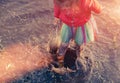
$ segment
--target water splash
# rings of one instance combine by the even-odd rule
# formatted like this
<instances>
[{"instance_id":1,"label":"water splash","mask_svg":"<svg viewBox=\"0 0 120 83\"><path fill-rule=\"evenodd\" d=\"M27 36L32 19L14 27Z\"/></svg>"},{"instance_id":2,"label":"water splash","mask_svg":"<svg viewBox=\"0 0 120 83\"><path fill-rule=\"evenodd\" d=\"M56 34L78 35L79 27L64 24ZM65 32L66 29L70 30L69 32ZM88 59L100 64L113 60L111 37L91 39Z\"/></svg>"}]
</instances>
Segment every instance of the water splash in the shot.
<instances>
[{"instance_id":1,"label":"water splash","mask_svg":"<svg viewBox=\"0 0 120 83\"><path fill-rule=\"evenodd\" d=\"M50 57L43 53L42 53L38 47L39 46L33 46L30 44L22 44L18 43L20 44L15 44L8 47L3 50L2 51L0 54L0 82L4 82L6 83L6 81L8 81L14 78L14 79L21 76L22 75L26 72L28 72L38 68L39 69L45 67L49 66L47 65L53 60Z\"/></svg>"}]
</instances>

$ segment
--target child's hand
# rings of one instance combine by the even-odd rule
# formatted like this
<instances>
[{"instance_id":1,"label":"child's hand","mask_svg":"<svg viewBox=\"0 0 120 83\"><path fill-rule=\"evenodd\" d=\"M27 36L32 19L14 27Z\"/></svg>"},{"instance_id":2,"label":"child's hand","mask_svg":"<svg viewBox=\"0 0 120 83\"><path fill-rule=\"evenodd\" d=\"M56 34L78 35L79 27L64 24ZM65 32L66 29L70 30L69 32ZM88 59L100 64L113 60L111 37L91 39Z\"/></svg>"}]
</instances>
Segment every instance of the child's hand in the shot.
<instances>
[{"instance_id":1,"label":"child's hand","mask_svg":"<svg viewBox=\"0 0 120 83\"><path fill-rule=\"evenodd\" d=\"M54 25L56 26L60 23L60 19L56 18L54 18Z\"/></svg>"},{"instance_id":2,"label":"child's hand","mask_svg":"<svg viewBox=\"0 0 120 83\"><path fill-rule=\"evenodd\" d=\"M54 18L54 24L53 22L55 31L57 27L59 30L62 24L61 20L57 18Z\"/></svg>"}]
</instances>

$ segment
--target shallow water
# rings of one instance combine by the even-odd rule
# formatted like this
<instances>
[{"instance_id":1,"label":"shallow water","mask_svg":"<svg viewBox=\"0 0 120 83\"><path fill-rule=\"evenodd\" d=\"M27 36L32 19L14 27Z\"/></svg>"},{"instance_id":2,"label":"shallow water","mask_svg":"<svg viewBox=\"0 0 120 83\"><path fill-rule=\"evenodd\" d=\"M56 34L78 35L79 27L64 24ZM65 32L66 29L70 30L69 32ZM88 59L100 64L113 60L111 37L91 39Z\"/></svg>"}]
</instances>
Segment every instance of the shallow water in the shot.
<instances>
[{"instance_id":1,"label":"shallow water","mask_svg":"<svg viewBox=\"0 0 120 83\"><path fill-rule=\"evenodd\" d=\"M38 46L40 50L39 52L46 56L47 55L49 55L46 48L48 47L47 45L48 41L50 38L49 34L51 34L51 32L54 32L52 27L53 27L52 21L53 19L52 3L48 0L34 0L36 1L30 0L0 0L0 46L2 53L1 51L0 58L0 82L17 83L60 83L58 82L65 83L79 83L80 79L79 77L77 78L72 74L70 75L62 76L50 71L47 67L43 68L39 64L49 63L47 59L43 58L46 60L39 62L40 55L35 56L35 53L39 51L37 47L36 48L32 47L33 49L28 45L26 47L26 43L29 43L33 45L31 46ZM101 4L102 4L104 8L101 14L99 15L94 15L98 25L99 31L99 33L97 41L93 43L91 43L86 46L85 45L85 50L82 54L87 55L91 52L94 57L94 67L93 72L91 75L91 79L88 81L91 83L120 83L120 62L119 64L120 58L120 42L119 44L120 38L120 29L120 25L119 20L120 22L120 17L119 13L120 11L119 0L99 0ZM22 45L18 43L20 43L21 41ZM26 53L27 55L23 54Z\"/></svg>"}]
</instances>

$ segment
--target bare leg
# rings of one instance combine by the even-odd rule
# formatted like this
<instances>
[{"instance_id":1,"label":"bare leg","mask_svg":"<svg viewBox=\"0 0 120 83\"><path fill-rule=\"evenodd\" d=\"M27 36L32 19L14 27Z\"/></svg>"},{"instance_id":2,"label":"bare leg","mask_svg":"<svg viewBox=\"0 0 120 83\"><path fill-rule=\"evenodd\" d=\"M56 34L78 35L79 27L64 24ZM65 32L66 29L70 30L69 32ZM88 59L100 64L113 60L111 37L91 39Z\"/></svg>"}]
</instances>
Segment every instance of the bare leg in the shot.
<instances>
[{"instance_id":1,"label":"bare leg","mask_svg":"<svg viewBox=\"0 0 120 83\"><path fill-rule=\"evenodd\" d=\"M58 58L59 67L63 67L64 65L64 58L67 48L68 48L68 44L66 43L61 43L60 47L58 51L57 60Z\"/></svg>"}]
</instances>

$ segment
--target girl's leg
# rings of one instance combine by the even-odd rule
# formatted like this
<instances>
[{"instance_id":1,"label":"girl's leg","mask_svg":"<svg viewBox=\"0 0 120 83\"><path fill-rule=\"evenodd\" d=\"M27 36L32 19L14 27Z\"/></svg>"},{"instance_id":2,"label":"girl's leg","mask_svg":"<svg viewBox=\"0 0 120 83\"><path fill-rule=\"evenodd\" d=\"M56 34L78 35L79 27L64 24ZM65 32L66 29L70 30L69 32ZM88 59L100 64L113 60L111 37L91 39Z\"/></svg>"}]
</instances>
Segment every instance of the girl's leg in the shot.
<instances>
[{"instance_id":1,"label":"girl's leg","mask_svg":"<svg viewBox=\"0 0 120 83\"><path fill-rule=\"evenodd\" d=\"M81 47L80 46L85 42L84 35L85 37L84 33L84 29L82 27L78 27L76 31L75 37L74 41L75 39L76 47L75 45L76 49L76 54L78 58L80 55Z\"/></svg>"},{"instance_id":2,"label":"girl's leg","mask_svg":"<svg viewBox=\"0 0 120 83\"><path fill-rule=\"evenodd\" d=\"M74 38L75 42L76 46L75 45L76 49L76 53L77 57L75 62L76 70L80 69L78 68L82 66L80 65L82 65L80 61L81 57L80 59L81 55L80 52L81 54L81 45L86 41L85 38L85 31L83 27L78 27L76 31L75 40Z\"/></svg>"},{"instance_id":3,"label":"girl's leg","mask_svg":"<svg viewBox=\"0 0 120 83\"><path fill-rule=\"evenodd\" d=\"M75 38L75 43L79 46L80 46L89 42L94 41L94 34L93 29L89 22L84 25L77 28ZM82 49L81 47L80 50Z\"/></svg>"},{"instance_id":4,"label":"girl's leg","mask_svg":"<svg viewBox=\"0 0 120 83\"><path fill-rule=\"evenodd\" d=\"M69 42L72 37L72 32L70 27L65 24L63 24L61 30L61 44L58 51L58 56L57 56L59 64L61 64L58 66L62 66L63 65L64 57L65 54L69 44Z\"/></svg>"},{"instance_id":5,"label":"girl's leg","mask_svg":"<svg viewBox=\"0 0 120 83\"><path fill-rule=\"evenodd\" d=\"M62 42L59 48L57 57L59 65L59 67L62 67L64 64L64 56L68 47L68 44Z\"/></svg>"}]
</instances>

